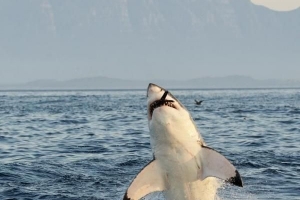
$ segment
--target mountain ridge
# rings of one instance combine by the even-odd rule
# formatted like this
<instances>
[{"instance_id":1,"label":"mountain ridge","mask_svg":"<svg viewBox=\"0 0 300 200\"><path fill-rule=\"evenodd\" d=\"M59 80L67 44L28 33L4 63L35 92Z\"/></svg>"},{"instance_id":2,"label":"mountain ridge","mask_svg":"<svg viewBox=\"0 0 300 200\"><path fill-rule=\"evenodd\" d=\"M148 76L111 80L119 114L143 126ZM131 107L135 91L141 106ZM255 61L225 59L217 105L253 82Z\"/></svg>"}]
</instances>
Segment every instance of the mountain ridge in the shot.
<instances>
[{"instance_id":1,"label":"mountain ridge","mask_svg":"<svg viewBox=\"0 0 300 200\"><path fill-rule=\"evenodd\" d=\"M63 81L51 80L40 80L28 82L23 84L9 85L0 85L0 90L83 90L106 89L143 89L151 82L158 84L166 88L187 89L231 88L296 88L300 87L300 81L296 80L290 80L268 79L265 80L255 79L249 76L235 75L230 76L216 77L207 77L197 78L185 80L163 80L159 79L153 80L128 80L124 79L112 78L102 76L81 78L72 79Z\"/></svg>"}]
</instances>

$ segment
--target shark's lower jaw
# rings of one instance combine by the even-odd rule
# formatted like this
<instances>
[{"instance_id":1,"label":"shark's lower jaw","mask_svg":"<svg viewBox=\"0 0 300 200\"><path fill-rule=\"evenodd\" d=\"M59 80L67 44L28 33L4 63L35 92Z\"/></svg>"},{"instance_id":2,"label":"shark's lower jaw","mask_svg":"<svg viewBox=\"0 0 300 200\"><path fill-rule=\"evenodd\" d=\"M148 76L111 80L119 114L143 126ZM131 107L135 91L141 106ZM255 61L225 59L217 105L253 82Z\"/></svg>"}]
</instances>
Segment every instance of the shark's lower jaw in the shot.
<instances>
[{"instance_id":1,"label":"shark's lower jaw","mask_svg":"<svg viewBox=\"0 0 300 200\"><path fill-rule=\"evenodd\" d=\"M150 114L151 118L155 109L163 106L166 106L176 109L175 105L172 103L175 101L171 100L156 100L158 101L154 101L151 105L150 103Z\"/></svg>"}]
</instances>

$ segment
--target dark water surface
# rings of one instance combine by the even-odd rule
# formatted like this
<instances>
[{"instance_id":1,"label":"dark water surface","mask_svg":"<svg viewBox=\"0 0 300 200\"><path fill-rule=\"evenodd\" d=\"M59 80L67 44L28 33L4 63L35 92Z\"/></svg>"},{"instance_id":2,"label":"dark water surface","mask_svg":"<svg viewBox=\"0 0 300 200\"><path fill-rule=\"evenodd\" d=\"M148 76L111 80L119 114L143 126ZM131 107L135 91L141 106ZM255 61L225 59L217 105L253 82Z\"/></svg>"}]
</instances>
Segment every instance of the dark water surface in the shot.
<instances>
[{"instance_id":1,"label":"dark water surface","mask_svg":"<svg viewBox=\"0 0 300 200\"><path fill-rule=\"evenodd\" d=\"M0 199L107 199L114 200L121 199L131 180L140 169L152 159L146 115L146 100L145 91L72 91L0 92ZM300 89L262 89L258 90L170 90L190 111L206 143L227 157L238 169L243 178L245 187L239 188L226 185L219 190L221 199L300 199ZM151 195L146 199L162 199L161 193ZM194 99L204 99L202 106L195 106Z\"/></svg>"}]
</instances>

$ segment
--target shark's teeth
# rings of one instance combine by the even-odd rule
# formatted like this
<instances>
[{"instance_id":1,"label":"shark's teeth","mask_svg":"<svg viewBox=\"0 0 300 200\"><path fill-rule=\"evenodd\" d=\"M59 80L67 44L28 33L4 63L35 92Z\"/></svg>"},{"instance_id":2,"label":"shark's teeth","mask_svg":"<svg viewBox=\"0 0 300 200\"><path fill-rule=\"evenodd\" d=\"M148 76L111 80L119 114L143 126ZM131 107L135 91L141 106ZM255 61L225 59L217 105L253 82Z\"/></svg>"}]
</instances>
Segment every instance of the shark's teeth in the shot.
<instances>
[{"instance_id":1,"label":"shark's teeth","mask_svg":"<svg viewBox=\"0 0 300 200\"><path fill-rule=\"evenodd\" d=\"M150 115L152 116L154 109L155 109L162 106L168 106L174 108L176 108L172 102L175 102L172 100L156 100L158 101L154 101L150 106Z\"/></svg>"}]
</instances>

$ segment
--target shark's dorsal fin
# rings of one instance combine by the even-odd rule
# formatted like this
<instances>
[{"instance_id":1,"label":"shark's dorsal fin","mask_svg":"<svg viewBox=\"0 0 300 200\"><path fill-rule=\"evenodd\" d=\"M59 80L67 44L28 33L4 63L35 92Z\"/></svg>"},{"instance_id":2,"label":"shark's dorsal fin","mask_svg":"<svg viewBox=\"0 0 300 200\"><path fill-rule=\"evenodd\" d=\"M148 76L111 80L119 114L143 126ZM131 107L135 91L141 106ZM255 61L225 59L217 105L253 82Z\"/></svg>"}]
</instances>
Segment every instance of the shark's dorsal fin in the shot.
<instances>
[{"instance_id":1,"label":"shark's dorsal fin","mask_svg":"<svg viewBox=\"0 0 300 200\"><path fill-rule=\"evenodd\" d=\"M202 145L201 154L202 171L200 179L202 180L208 177L214 177L222 179L234 185L241 187L243 187L242 179L241 178L239 173L233 165L222 155L213 149Z\"/></svg>"},{"instance_id":2,"label":"shark's dorsal fin","mask_svg":"<svg viewBox=\"0 0 300 200\"><path fill-rule=\"evenodd\" d=\"M137 200L143 197L152 192L165 190L165 181L157 165L158 165L156 160L153 160L145 166L134 179L127 190L123 198L123 200Z\"/></svg>"}]
</instances>

